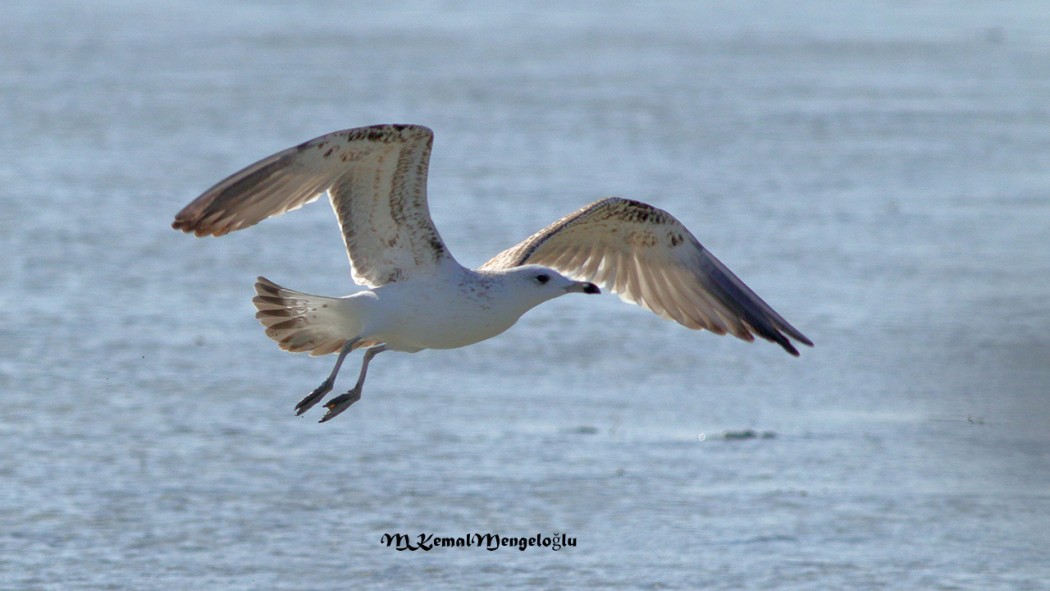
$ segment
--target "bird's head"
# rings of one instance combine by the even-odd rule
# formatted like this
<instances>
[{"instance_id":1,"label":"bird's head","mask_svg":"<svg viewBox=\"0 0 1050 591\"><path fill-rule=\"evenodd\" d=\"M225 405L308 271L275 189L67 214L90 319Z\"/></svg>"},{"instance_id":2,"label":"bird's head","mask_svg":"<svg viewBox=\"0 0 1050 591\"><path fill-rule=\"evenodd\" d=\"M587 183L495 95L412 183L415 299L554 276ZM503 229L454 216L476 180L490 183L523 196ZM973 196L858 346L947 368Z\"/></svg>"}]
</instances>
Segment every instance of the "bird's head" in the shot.
<instances>
[{"instance_id":1,"label":"bird's head","mask_svg":"<svg viewBox=\"0 0 1050 591\"><path fill-rule=\"evenodd\" d=\"M566 277L554 269L537 265L526 265L513 268L483 271L491 281L488 296L495 305L516 319L529 310L551 299L570 293L599 294L600 290L597 286L589 282L576 280Z\"/></svg>"},{"instance_id":2,"label":"bird's head","mask_svg":"<svg viewBox=\"0 0 1050 591\"><path fill-rule=\"evenodd\" d=\"M530 290L539 295L547 295L544 299L548 299L569 293L599 294L600 290L594 283L574 280L565 276L553 269L539 265L525 265L508 271L513 275Z\"/></svg>"}]
</instances>

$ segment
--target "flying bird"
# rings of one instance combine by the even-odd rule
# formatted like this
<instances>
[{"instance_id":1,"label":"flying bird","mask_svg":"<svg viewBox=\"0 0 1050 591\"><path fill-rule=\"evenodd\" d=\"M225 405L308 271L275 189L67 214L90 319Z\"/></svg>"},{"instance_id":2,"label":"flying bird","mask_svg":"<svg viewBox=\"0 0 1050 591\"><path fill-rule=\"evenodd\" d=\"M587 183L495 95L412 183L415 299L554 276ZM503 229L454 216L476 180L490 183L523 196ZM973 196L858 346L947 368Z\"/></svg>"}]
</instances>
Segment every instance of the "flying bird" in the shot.
<instances>
[{"instance_id":1,"label":"flying bird","mask_svg":"<svg viewBox=\"0 0 1050 591\"><path fill-rule=\"evenodd\" d=\"M753 341L756 335L779 345L792 356L800 355L790 339L812 347L812 342L777 313L718 260L672 214L642 202L614 197L596 201L566 216L492 258L476 270L460 265L442 240L427 208L426 182L434 132L419 125L382 125L332 132L269 156L219 182L177 213L171 227L200 236L220 236L298 208L327 194L341 228L355 283L368 288L340 298L300 293L259 277L253 302L267 335L287 351L321 355L339 352L329 377L294 407L301 416L332 390L343 361L352 350L365 349L357 381L352 389L327 401L321 423L330 420L360 399L368 367L375 355L387 350L407 352L462 347L496 336L511 327L527 311L548 300L569 293L598 294L602 288L684 326Z\"/></svg>"}]
</instances>

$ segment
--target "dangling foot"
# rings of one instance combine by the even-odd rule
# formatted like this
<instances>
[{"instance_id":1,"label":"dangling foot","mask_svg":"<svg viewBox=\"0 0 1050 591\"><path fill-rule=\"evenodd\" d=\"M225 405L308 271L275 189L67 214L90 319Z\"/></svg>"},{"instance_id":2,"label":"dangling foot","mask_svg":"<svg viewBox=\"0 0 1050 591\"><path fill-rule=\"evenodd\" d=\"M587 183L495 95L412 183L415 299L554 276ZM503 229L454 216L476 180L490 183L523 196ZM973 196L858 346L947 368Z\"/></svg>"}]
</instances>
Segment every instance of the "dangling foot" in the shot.
<instances>
[{"instance_id":1,"label":"dangling foot","mask_svg":"<svg viewBox=\"0 0 1050 591\"><path fill-rule=\"evenodd\" d=\"M300 416L316 404L328 393L333 389L334 384L334 380L331 375L318 387L310 394L301 400L295 407L295 415Z\"/></svg>"},{"instance_id":2,"label":"dangling foot","mask_svg":"<svg viewBox=\"0 0 1050 591\"><path fill-rule=\"evenodd\" d=\"M295 413L298 417L308 410L318 402L328 393L333 389L337 375L344 360L347 354L351 352L358 339L353 339L345 342L341 349L336 362L330 374L322 384L297 404L295 408Z\"/></svg>"},{"instance_id":3,"label":"dangling foot","mask_svg":"<svg viewBox=\"0 0 1050 591\"><path fill-rule=\"evenodd\" d=\"M319 422L325 422L333 418L344 411L356 401L360 400L363 387L369 364L374 357L387 349L386 344L382 344L370 348L365 352L357 382L351 390L330 400L324 406L329 410Z\"/></svg>"},{"instance_id":4,"label":"dangling foot","mask_svg":"<svg viewBox=\"0 0 1050 591\"><path fill-rule=\"evenodd\" d=\"M328 409L327 413L323 416L319 422L323 423L337 416L361 398L362 387L359 385L353 389L328 401L324 406Z\"/></svg>"}]
</instances>

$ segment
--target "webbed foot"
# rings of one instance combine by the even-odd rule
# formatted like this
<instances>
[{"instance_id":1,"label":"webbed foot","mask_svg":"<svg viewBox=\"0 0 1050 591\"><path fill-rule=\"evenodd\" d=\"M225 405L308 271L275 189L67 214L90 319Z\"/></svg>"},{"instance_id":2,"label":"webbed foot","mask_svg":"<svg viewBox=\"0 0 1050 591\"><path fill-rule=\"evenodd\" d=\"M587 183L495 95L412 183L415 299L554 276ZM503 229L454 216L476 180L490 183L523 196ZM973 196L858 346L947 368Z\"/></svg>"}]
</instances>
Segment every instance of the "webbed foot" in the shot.
<instances>
[{"instance_id":1,"label":"webbed foot","mask_svg":"<svg viewBox=\"0 0 1050 591\"><path fill-rule=\"evenodd\" d=\"M300 416L321 400L325 395L331 391L334 385L334 379L330 377L323 382L323 383L307 396L298 403L295 408L295 415Z\"/></svg>"},{"instance_id":2,"label":"webbed foot","mask_svg":"<svg viewBox=\"0 0 1050 591\"><path fill-rule=\"evenodd\" d=\"M329 411L321 418L319 422L323 423L337 416L361 398L361 392L362 388L359 386L347 392L328 401L324 406Z\"/></svg>"}]
</instances>

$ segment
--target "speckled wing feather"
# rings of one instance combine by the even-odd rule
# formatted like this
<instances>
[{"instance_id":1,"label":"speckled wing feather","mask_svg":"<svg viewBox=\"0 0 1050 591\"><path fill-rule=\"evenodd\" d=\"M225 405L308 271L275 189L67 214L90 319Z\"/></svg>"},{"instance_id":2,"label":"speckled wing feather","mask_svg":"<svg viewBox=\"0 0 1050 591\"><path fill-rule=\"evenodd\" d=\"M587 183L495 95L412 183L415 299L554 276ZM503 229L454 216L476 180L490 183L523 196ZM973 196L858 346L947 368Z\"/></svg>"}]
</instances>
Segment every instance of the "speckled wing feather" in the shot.
<instances>
[{"instance_id":1,"label":"speckled wing feather","mask_svg":"<svg viewBox=\"0 0 1050 591\"><path fill-rule=\"evenodd\" d=\"M334 132L272 155L224 179L192 202L176 215L172 228L201 235L218 236L253 225L263 220L298 208L327 192L341 227L355 282L374 288L401 279L417 271L430 270L444 260L451 258L430 217L426 196L427 171L433 134L427 127L408 125L382 125Z\"/></svg>"},{"instance_id":2,"label":"speckled wing feather","mask_svg":"<svg viewBox=\"0 0 1050 591\"><path fill-rule=\"evenodd\" d=\"M498 269L530 264L545 265L578 280L591 281L629 301L692 329L706 329L718 334L728 333L751 342L755 334L778 344L795 357L799 353L787 337L811 346L812 342L788 323L716 258L671 214L644 203L620 198L609 198L591 204L561 219L485 263L481 269Z\"/></svg>"}]
</instances>

